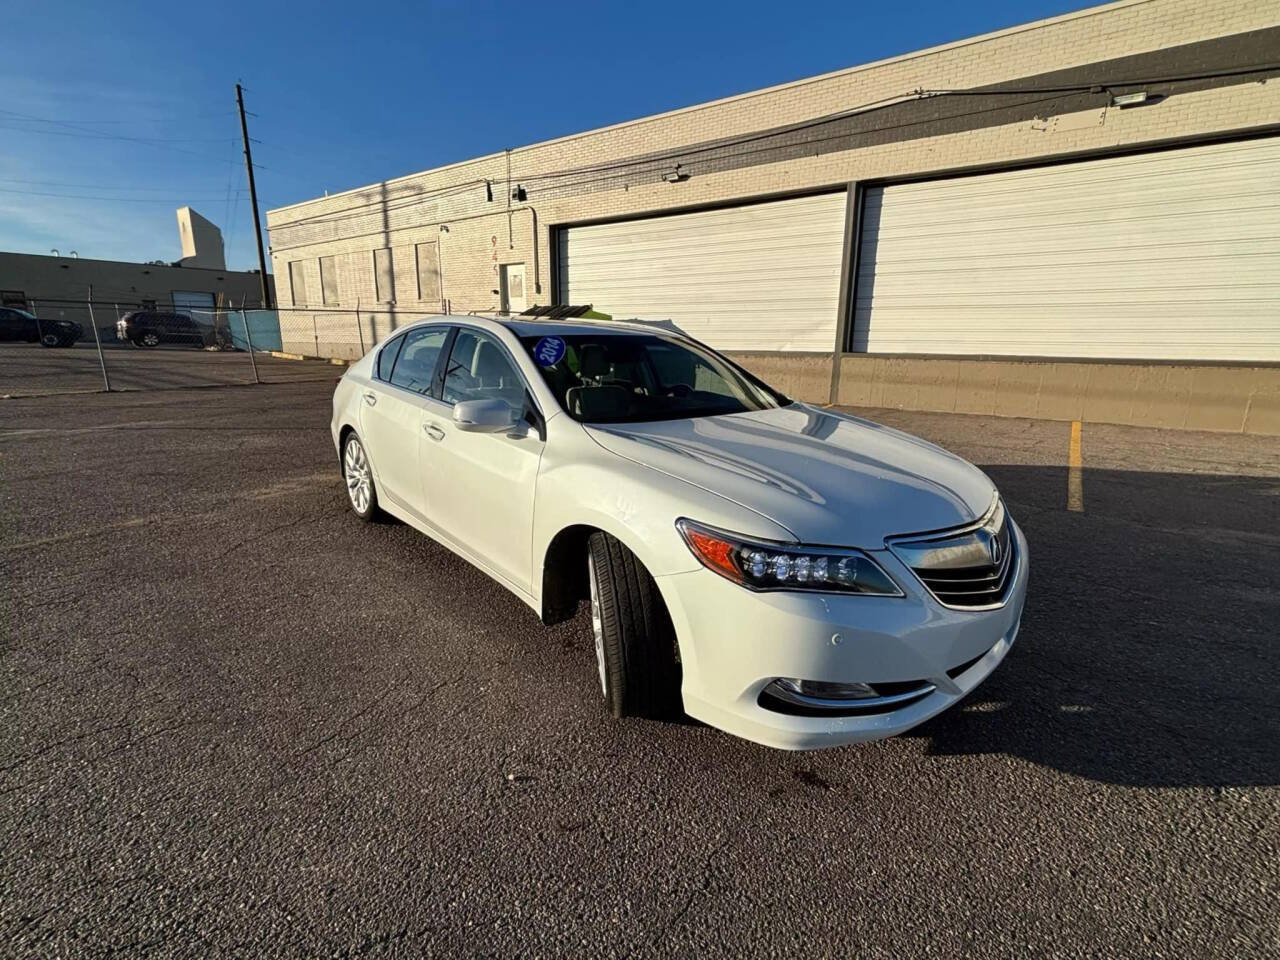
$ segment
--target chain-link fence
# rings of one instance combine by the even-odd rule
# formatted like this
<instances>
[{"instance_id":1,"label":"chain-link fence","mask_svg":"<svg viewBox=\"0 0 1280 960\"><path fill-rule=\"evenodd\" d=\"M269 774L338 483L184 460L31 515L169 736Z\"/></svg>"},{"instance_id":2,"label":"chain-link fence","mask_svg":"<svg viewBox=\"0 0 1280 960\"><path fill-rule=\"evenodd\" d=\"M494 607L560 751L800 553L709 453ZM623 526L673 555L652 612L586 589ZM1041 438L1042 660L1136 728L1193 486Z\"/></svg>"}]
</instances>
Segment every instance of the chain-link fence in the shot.
<instances>
[{"instance_id":1,"label":"chain-link fence","mask_svg":"<svg viewBox=\"0 0 1280 960\"><path fill-rule=\"evenodd\" d=\"M326 360L285 357L278 311L247 308L183 309L142 301L36 299L21 306L12 303L0 307L0 396L14 397L89 391L151 389L265 382L334 379L342 370Z\"/></svg>"},{"instance_id":2,"label":"chain-link fence","mask_svg":"<svg viewBox=\"0 0 1280 960\"><path fill-rule=\"evenodd\" d=\"M374 309L290 306L274 310L247 308L177 308L146 301L36 299L25 304L0 307L0 396L14 397L74 392L145 389L334 379L342 374L342 365L358 359L400 326L448 313L495 313L490 305L469 311L450 301L420 304L411 309L380 303Z\"/></svg>"}]
</instances>

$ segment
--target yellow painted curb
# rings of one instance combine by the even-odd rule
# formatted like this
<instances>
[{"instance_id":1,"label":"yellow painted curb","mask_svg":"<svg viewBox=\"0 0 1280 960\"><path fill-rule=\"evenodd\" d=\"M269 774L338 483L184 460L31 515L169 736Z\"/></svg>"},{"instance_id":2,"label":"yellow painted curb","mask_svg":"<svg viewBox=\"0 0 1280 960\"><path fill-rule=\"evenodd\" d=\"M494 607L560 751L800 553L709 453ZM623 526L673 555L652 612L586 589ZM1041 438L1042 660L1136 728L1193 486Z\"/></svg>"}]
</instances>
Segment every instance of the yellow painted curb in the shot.
<instances>
[{"instance_id":1,"label":"yellow painted curb","mask_svg":"<svg viewBox=\"0 0 1280 960\"><path fill-rule=\"evenodd\" d=\"M281 359L302 360L307 359L302 355L277 351L270 351L270 356Z\"/></svg>"}]
</instances>

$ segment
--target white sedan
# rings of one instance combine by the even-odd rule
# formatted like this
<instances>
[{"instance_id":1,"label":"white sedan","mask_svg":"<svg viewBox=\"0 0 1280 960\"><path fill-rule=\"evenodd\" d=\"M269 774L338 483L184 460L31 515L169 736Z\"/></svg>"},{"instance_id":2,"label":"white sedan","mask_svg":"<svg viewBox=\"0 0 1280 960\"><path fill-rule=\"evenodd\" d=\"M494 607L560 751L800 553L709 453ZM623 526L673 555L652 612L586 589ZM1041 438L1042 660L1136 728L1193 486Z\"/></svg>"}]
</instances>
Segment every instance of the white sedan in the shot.
<instances>
[{"instance_id":1,"label":"white sedan","mask_svg":"<svg viewBox=\"0 0 1280 960\"><path fill-rule=\"evenodd\" d=\"M874 423L790 400L712 349L678 334L639 324L438 317L401 328L348 370L335 391L331 426L352 508L365 521L387 512L443 544L509 589L550 624L572 617L581 600L589 601L600 685L614 716L692 716L727 732L775 747L804 750L900 734L959 701L989 675L1010 650L1018 630L1028 579L1027 543L988 477L973 465L927 442Z\"/></svg>"}]
</instances>

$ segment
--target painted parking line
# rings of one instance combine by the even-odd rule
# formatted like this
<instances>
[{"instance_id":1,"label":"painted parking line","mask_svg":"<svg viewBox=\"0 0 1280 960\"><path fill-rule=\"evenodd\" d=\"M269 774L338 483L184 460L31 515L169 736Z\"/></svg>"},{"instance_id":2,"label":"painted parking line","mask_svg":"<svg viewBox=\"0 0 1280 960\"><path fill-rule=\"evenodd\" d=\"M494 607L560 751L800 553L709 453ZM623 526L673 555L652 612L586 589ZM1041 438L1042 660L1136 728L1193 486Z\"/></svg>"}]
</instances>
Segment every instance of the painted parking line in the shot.
<instances>
[{"instance_id":1,"label":"painted parking line","mask_svg":"<svg viewBox=\"0 0 1280 960\"><path fill-rule=\"evenodd\" d=\"M1068 458L1068 476L1067 509L1074 512L1084 512L1083 499L1082 463L1081 445L1082 425L1080 420L1072 421L1071 428Z\"/></svg>"}]
</instances>

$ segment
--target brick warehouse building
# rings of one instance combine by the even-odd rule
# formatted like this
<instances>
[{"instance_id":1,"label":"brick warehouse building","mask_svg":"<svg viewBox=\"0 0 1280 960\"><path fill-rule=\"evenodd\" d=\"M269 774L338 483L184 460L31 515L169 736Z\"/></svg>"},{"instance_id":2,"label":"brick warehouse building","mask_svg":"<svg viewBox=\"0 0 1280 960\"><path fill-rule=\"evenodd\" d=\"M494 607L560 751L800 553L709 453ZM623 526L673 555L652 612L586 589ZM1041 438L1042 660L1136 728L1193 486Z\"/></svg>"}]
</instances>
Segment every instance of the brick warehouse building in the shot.
<instances>
[{"instance_id":1,"label":"brick warehouse building","mask_svg":"<svg viewBox=\"0 0 1280 960\"><path fill-rule=\"evenodd\" d=\"M870 64L458 163L267 212L286 349L350 357L422 312L516 310L532 304L587 303L618 318L665 319L731 355L793 395L810 401L1280 434L1280 4L1255 0L1123 0L1110 4Z\"/></svg>"}]
</instances>

